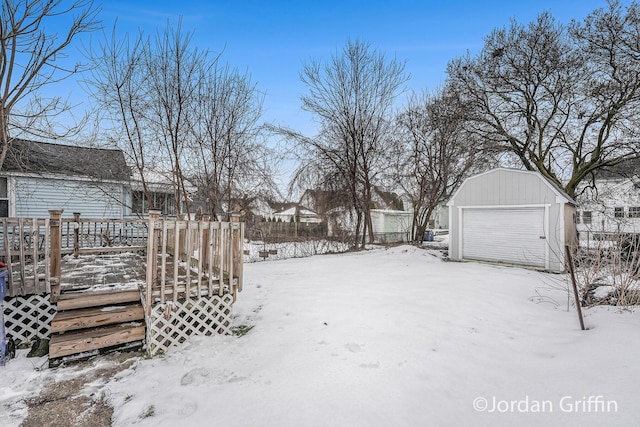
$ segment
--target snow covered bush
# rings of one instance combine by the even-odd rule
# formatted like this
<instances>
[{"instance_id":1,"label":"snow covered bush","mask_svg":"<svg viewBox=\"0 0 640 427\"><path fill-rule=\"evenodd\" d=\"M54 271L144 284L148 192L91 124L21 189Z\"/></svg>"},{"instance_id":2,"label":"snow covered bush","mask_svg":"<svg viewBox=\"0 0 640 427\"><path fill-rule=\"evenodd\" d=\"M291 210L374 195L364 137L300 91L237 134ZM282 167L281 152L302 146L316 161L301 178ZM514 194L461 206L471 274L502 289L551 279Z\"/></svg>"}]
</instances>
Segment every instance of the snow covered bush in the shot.
<instances>
[{"instance_id":1,"label":"snow covered bush","mask_svg":"<svg viewBox=\"0 0 640 427\"><path fill-rule=\"evenodd\" d=\"M608 233L600 235L598 239L590 240L580 248L575 260L576 266L576 276L583 304L588 305L610 304L620 306L634 306L640 304L640 235L627 233Z\"/></svg>"},{"instance_id":2,"label":"snow covered bush","mask_svg":"<svg viewBox=\"0 0 640 427\"><path fill-rule=\"evenodd\" d=\"M340 241L325 239L314 239L306 240L300 239L296 240L292 238L291 241L281 242L273 242L255 241L245 242L244 247L244 262L254 262L258 261L308 257L310 256L331 253L339 253L349 251L349 244Z\"/></svg>"}]
</instances>

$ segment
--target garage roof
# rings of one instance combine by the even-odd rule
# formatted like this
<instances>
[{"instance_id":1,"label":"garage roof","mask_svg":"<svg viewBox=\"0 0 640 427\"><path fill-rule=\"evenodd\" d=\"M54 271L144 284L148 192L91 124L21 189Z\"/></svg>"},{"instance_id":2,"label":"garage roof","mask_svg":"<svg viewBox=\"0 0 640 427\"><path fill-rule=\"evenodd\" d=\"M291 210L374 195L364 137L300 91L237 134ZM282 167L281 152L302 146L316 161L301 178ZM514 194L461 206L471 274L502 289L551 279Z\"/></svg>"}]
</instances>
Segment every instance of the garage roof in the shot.
<instances>
[{"instance_id":1,"label":"garage roof","mask_svg":"<svg viewBox=\"0 0 640 427\"><path fill-rule=\"evenodd\" d=\"M452 196L447 204L449 206L453 205L453 201L461 190L470 180L474 180L485 175L492 174L501 171L506 171L516 173L535 175L554 192L555 192L557 196L561 198L564 202L575 206L576 204L575 200L569 196L566 192L548 179L538 171L532 171L510 168L497 168L466 178L464 181Z\"/></svg>"}]
</instances>

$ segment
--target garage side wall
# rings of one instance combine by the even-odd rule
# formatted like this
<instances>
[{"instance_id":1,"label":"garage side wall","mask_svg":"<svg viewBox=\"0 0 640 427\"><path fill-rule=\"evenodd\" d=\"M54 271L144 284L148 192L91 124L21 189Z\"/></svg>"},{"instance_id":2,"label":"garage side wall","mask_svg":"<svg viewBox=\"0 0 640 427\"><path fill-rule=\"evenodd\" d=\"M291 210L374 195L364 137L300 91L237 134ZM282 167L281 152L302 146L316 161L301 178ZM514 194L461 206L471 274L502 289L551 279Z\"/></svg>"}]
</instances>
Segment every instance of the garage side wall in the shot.
<instances>
[{"instance_id":1,"label":"garage side wall","mask_svg":"<svg viewBox=\"0 0 640 427\"><path fill-rule=\"evenodd\" d=\"M449 251L449 257L454 260L459 260L463 259L462 247L463 243L461 237L462 213L465 208L496 207L545 206L545 215L548 215L548 233L547 240L549 256L549 271L564 271L564 257L563 252L565 232L565 218L564 201L560 201L556 193L538 173L499 169L482 174L467 179L449 203L450 244ZM521 227L527 227L527 223L523 223ZM491 239L491 235L487 235L485 239Z\"/></svg>"}]
</instances>

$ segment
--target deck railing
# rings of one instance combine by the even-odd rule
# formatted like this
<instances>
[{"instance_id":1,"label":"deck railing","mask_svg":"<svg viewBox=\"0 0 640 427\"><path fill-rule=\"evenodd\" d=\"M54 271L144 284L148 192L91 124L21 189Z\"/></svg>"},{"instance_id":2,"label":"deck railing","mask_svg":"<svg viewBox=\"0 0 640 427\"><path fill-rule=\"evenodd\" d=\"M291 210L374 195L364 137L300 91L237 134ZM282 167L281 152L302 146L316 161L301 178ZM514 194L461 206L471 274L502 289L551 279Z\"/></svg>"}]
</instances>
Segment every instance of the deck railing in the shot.
<instances>
[{"instance_id":1,"label":"deck railing","mask_svg":"<svg viewBox=\"0 0 640 427\"><path fill-rule=\"evenodd\" d=\"M73 253L76 257L83 254L131 251L138 251L145 250L147 245L147 219L109 219L81 218L80 213L74 213L73 219L69 218L62 219L61 241L63 254L69 254Z\"/></svg>"},{"instance_id":2,"label":"deck railing","mask_svg":"<svg viewBox=\"0 0 640 427\"><path fill-rule=\"evenodd\" d=\"M242 255L242 244L244 237L244 228L238 217L233 217L231 222L210 221L206 219L201 221L161 219L158 211L151 211L149 217L149 236L147 250L146 294L147 312L153 304L192 298L230 293L235 299L238 291L242 290L243 280Z\"/></svg>"},{"instance_id":3,"label":"deck railing","mask_svg":"<svg viewBox=\"0 0 640 427\"><path fill-rule=\"evenodd\" d=\"M50 219L0 218L0 259L8 265L10 270L7 296L15 296L50 293L52 302L56 302L60 292L62 254L75 255L132 251L146 251L147 261L145 297L148 311L152 304L182 299L216 295L231 294L235 300L238 291L242 291L243 271L242 262L243 254L244 224L239 221L239 216L232 216L231 222L178 220L160 218L158 211L151 211L148 219L81 219L79 214L74 214L74 219L61 217L62 210L50 210Z\"/></svg>"},{"instance_id":4,"label":"deck railing","mask_svg":"<svg viewBox=\"0 0 640 427\"><path fill-rule=\"evenodd\" d=\"M7 265L9 272L7 276L8 285L7 296L38 294L50 292L51 280L50 246L51 232L50 219L6 218L0 218L0 259Z\"/></svg>"}]
</instances>

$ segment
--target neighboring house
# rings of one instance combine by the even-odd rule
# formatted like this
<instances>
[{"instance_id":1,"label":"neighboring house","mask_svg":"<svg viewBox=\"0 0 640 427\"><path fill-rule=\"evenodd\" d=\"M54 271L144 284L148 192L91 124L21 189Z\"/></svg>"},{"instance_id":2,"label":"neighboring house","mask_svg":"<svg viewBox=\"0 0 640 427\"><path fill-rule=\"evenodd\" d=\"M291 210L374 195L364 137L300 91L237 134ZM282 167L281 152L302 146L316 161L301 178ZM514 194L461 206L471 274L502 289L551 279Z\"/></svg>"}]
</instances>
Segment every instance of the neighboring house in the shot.
<instances>
[{"instance_id":1,"label":"neighboring house","mask_svg":"<svg viewBox=\"0 0 640 427\"><path fill-rule=\"evenodd\" d=\"M594 185L579 190L578 210L576 214L576 221L581 240L595 239L605 239L613 233L640 233L640 159L633 159L608 170L598 173L594 181Z\"/></svg>"},{"instance_id":2,"label":"neighboring house","mask_svg":"<svg viewBox=\"0 0 640 427\"><path fill-rule=\"evenodd\" d=\"M389 243L408 242L411 238L412 219L413 217L412 213L400 210L392 210L372 209L371 212L372 225L375 241L381 243Z\"/></svg>"},{"instance_id":3,"label":"neighboring house","mask_svg":"<svg viewBox=\"0 0 640 427\"><path fill-rule=\"evenodd\" d=\"M341 192L325 190L316 190L306 189L298 203L299 205L304 206L310 210L317 213L321 218L325 218L329 212L338 208L342 208L346 205L346 201L350 200L347 194Z\"/></svg>"},{"instance_id":4,"label":"neighboring house","mask_svg":"<svg viewBox=\"0 0 640 427\"><path fill-rule=\"evenodd\" d=\"M393 192L384 191L377 187L375 187L372 196L372 202L375 209L388 210L403 211L407 210L402 197Z\"/></svg>"},{"instance_id":5,"label":"neighboring house","mask_svg":"<svg viewBox=\"0 0 640 427\"><path fill-rule=\"evenodd\" d=\"M442 234L446 234L446 230L448 230L449 226L449 208L445 204L437 205L431 214L426 226L426 230L441 230ZM413 211L411 201L407 201L405 206L408 206L411 211Z\"/></svg>"},{"instance_id":6,"label":"neighboring house","mask_svg":"<svg viewBox=\"0 0 640 427\"><path fill-rule=\"evenodd\" d=\"M299 205L295 205L272 213L270 219L273 221L289 222L293 221L301 223L321 223L322 219L314 212L306 208Z\"/></svg>"},{"instance_id":7,"label":"neighboring house","mask_svg":"<svg viewBox=\"0 0 640 427\"><path fill-rule=\"evenodd\" d=\"M444 205L438 205L434 210L429 221L429 228L434 229L443 230L449 229L449 211L448 206Z\"/></svg>"},{"instance_id":8,"label":"neighboring house","mask_svg":"<svg viewBox=\"0 0 640 427\"><path fill-rule=\"evenodd\" d=\"M449 257L454 260L478 260L532 266L555 272L565 271L564 254L566 245L575 245L577 241L575 222L575 202L566 193L537 172L498 168L466 179L449 201L450 236Z\"/></svg>"},{"instance_id":9,"label":"neighboring house","mask_svg":"<svg viewBox=\"0 0 640 427\"><path fill-rule=\"evenodd\" d=\"M412 213L405 210L406 203L395 193L383 191L377 187L373 190L371 215L373 232L375 241L387 243L408 241L411 237ZM312 210L318 213L318 217L326 223L329 236L334 236L346 232L353 232L356 226L355 215L345 202L349 200L346 194L332 191L320 190L306 190L300 200L300 205L307 206Z\"/></svg>"},{"instance_id":10,"label":"neighboring house","mask_svg":"<svg viewBox=\"0 0 640 427\"><path fill-rule=\"evenodd\" d=\"M49 217L48 210L54 208L64 208L63 217L72 216L73 212L81 212L83 217L98 218L121 218L127 214L124 202L129 192L130 172L123 154L120 150L81 147L21 140L13 140L0 173L0 217Z\"/></svg>"},{"instance_id":11,"label":"neighboring house","mask_svg":"<svg viewBox=\"0 0 640 427\"><path fill-rule=\"evenodd\" d=\"M11 144L0 174L0 217L19 217L42 218L49 216L48 209L63 208L63 217L70 217L77 211L85 218L121 219L127 217L136 217L147 213L149 208L139 178L133 177L121 150L77 146L20 140L14 140ZM161 209L163 214L172 215L177 212L171 177L151 171L146 176L154 207Z\"/></svg>"}]
</instances>

